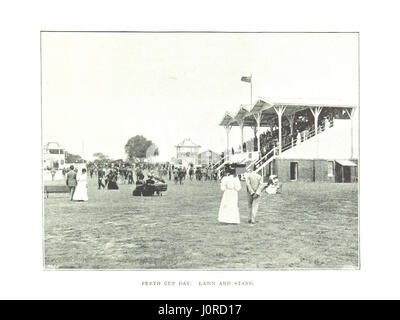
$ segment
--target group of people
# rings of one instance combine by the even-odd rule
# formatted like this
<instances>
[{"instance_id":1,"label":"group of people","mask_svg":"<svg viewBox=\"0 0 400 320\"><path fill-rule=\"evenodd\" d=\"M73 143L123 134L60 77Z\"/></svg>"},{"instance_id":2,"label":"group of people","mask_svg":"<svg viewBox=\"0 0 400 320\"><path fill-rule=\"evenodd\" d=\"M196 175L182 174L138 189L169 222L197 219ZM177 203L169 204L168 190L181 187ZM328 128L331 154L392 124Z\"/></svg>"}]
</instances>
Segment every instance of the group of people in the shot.
<instances>
[{"instance_id":1,"label":"group of people","mask_svg":"<svg viewBox=\"0 0 400 320\"><path fill-rule=\"evenodd\" d=\"M240 224L240 216L238 202L238 193L241 189L240 179L236 173L236 168L233 166L227 166L225 169L225 175L221 180L221 190L224 191L220 205L218 217L219 222L227 224ZM255 223L261 196L264 193L277 193L280 187L278 179L276 175L271 175L267 183L263 183L262 176L257 173L253 170L245 174L246 189L249 209L249 216L248 223L253 226Z\"/></svg>"},{"instance_id":2,"label":"group of people","mask_svg":"<svg viewBox=\"0 0 400 320\"><path fill-rule=\"evenodd\" d=\"M118 178L118 182L122 184L135 184L135 179L139 179L142 174L146 175L151 172L159 177L164 179L168 174L169 167L171 167L171 165L167 163L131 163L127 161L125 162L120 160L109 163L88 163L87 167L91 178L95 175L99 175L99 172L103 171L105 177L110 171L114 171Z\"/></svg>"},{"instance_id":3,"label":"group of people","mask_svg":"<svg viewBox=\"0 0 400 320\"><path fill-rule=\"evenodd\" d=\"M314 125L313 116L310 116L309 111L304 110L297 113L291 125L288 120L282 122L282 146L283 147L292 143L297 144L307 140L311 131L315 130ZM279 143L279 136L278 123L276 122L271 124L271 127L266 131L260 134L260 154L263 156L275 147L278 147ZM339 119L345 117L344 111L328 108L323 108L318 120L318 131L327 129L332 126L334 119ZM258 138L257 136L242 144L241 148L244 152L253 151L258 151ZM234 150L232 147L232 154L234 154Z\"/></svg>"},{"instance_id":4,"label":"group of people","mask_svg":"<svg viewBox=\"0 0 400 320\"><path fill-rule=\"evenodd\" d=\"M91 178L94 173L98 174L97 175L98 183L98 189L104 189L115 190L119 189L118 183L125 184L134 184L135 178L136 181L143 180L145 176L144 171L149 172L139 167L135 168L131 167L122 167L112 166L110 167L99 167L89 170L94 172L90 174Z\"/></svg>"},{"instance_id":5,"label":"group of people","mask_svg":"<svg viewBox=\"0 0 400 320\"><path fill-rule=\"evenodd\" d=\"M218 215L218 221L227 224L240 224L240 218L238 200L238 193L242 187L237 171L234 165L227 165L224 169L225 175L221 180L220 188L223 192ZM263 193L273 194L278 192L280 185L277 176L271 175L267 183L263 183L263 177L253 170L244 174L249 212L248 224L255 225L260 199ZM71 201L88 201L87 184L87 169L83 167L80 171L72 165L66 174L66 185L70 188ZM98 189L118 189L118 170L114 169L108 170L107 175L104 169L98 168L97 172L98 182ZM173 172L174 181L181 184L187 172L184 168L174 167ZM143 181L145 177L142 170L136 170L137 181ZM147 175L150 180L153 175Z\"/></svg>"},{"instance_id":6,"label":"group of people","mask_svg":"<svg viewBox=\"0 0 400 320\"><path fill-rule=\"evenodd\" d=\"M187 172L186 168L182 167L173 167L172 169L172 173L175 185L176 184L180 183L178 184L182 185L183 184L183 180L185 180L187 173Z\"/></svg>"},{"instance_id":7,"label":"group of people","mask_svg":"<svg viewBox=\"0 0 400 320\"><path fill-rule=\"evenodd\" d=\"M78 169L71 165L69 170L66 174L66 185L69 187L71 196L71 201L88 201L87 186L87 172L86 168L82 168L80 173Z\"/></svg>"},{"instance_id":8,"label":"group of people","mask_svg":"<svg viewBox=\"0 0 400 320\"><path fill-rule=\"evenodd\" d=\"M98 187L99 191L101 189L115 190L119 190L118 183L118 170L114 169L109 169L107 173L104 169L100 168L97 171Z\"/></svg>"},{"instance_id":9,"label":"group of people","mask_svg":"<svg viewBox=\"0 0 400 320\"><path fill-rule=\"evenodd\" d=\"M218 172L211 165L207 166L199 167L200 166L195 167L191 164L188 169L182 166L176 166L172 165L169 171L169 180L173 179L175 184L183 184L184 179L189 178L192 182L194 178L197 181L205 181L209 180L218 181Z\"/></svg>"},{"instance_id":10,"label":"group of people","mask_svg":"<svg viewBox=\"0 0 400 320\"><path fill-rule=\"evenodd\" d=\"M66 184L70 191L71 196L70 201L88 201L87 184L88 180L87 169L83 167L80 171L71 164L70 169L65 171L64 176L65 174ZM107 175L104 169L99 168L97 171L98 185L98 189L106 188L110 190L114 190L119 189L117 182L118 178L118 174L117 170L113 169L108 170Z\"/></svg>"},{"instance_id":11,"label":"group of people","mask_svg":"<svg viewBox=\"0 0 400 320\"><path fill-rule=\"evenodd\" d=\"M123 183L134 184L134 176L136 177L136 181L138 182L150 177L152 173L147 166L139 166L135 167L122 165L98 166L89 165L88 170L84 168L80 171L72 165L71 165L69 169L64 168L62 172L71 193L71 201L88 201L87 190L87 184L88 178L87 171L88 171L91 179L95 174L97 175L98 189L119 190L118 182ZM166 170L162 171L166 174Z\"/></svg>"},{"instance_id":12,"label":"group of people","mask_svg":"<svg viewBox=\"0 0 400 320\"><path fill-rule=\"evenodd\" d=\"M195 172L196 180L201 181L205 181L210 180L217 181L218 179L218 173L216 169L215 170L212 166L209 166L205 167L201 167L203 168L197 167Z\"/></svg>"}]
</instances>

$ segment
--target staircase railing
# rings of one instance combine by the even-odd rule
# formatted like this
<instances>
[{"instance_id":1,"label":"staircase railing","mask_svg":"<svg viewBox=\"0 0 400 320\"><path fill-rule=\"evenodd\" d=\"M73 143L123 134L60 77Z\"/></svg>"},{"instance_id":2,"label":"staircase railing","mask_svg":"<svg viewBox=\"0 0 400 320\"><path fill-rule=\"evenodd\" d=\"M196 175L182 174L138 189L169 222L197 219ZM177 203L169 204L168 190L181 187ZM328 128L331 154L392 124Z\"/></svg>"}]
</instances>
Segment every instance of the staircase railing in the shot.
<instances>
[{"instance_id":1,"label":"staircase railing","mask_svg":"<svg viewBox=\"0 0 400 320\"><path fill-rule=\"evenodd\" d=\"M254 161L248 165L246 169L251 169L252 166L257 167L262 164L266 161L271 157L276 154L277 150L276 146L275 148L274 146L270 151L260 158Z\"/></svg>"},{"instance_id":2,"label":"staircase railing","mask_svg":"<svg viewBox=\"0 0 400 320\"><path fill-rule=\"evenodd\" d=\"M315 136L315 130L313 129L311 130L305 130L300 133L300 137L292 138L290 142L282 146L281 152L287 151L288 150L311 138L311 137Z\"/></svg>"},{"instance_id":3,"label":"staircase railing","mask_svg":"<svg viewBox=\"0 0 400 320\"><path fill-rule=\"evenodd\" d=\"M274 154L258 167L256 168L255 172L257 173L261 170L271 162L275 159L276 156L275 152Z\"/></svg>"},{"instance_id":4,"label":"staircase railing","mask_svg":"<svg viewBox=\"0 0 400 320\"><path fill-rule=\"evenodd\" d=\"M327 123L323 123L322 125L317 127L317 132L316 134L315 129L305 130L300 133L300 137L292 138L290 142L283 145L282 144L281 153L286 151L320 133L324 131L329 127L333 127L334 123L333 121L329 121L329 125L327 127ZM256 168L256 172L260 171L263 168L267 165L274 159L276 155L279 155L279 149L276 145L268 152L262 157L251 162L246 168L247 170L252 168L253 166ZM226 163L223 158L212 167L218 171L222 169ZM241 163L245 162L245 158Z\"/></svg>"},{"instance_id":5,"label":"staircase railing","mask_svg":"<svg viewBox=\"0 0 400 320\"><path fill-rule=\"evenodd\" d=\"M223 158L220 160L214 164L213 163L212 169L214 169L218 167L223 163L224 163L224 158Z\"/></svg>"},{"instance_id":6,"label":"staircase railing","mask_svg":"<svg viewBox=\"0 0 400 320\"><path fill-rule=\"evenodd\" d=\"M290 142L282 146L281 152L282 152L286 151L316 135L315 128L311 130L305 130L300 133L300 137L292 138ZM326 125L324 123L323 125L317 127L317 134L318 134L328 129ZM333 121L329 121L329 128L334 126L333 125Z\"/></svg>"},{"instance_id":7,"label":"staircase railing","mask_svg":"<svg viewBox=\"0 0 400 320\"><path fill-rule=\"evenodd\" d=\"M223 162L215 169L218 171L222 169L226 163L225 161L221 161Z\"/></svg>"}]
</instances>

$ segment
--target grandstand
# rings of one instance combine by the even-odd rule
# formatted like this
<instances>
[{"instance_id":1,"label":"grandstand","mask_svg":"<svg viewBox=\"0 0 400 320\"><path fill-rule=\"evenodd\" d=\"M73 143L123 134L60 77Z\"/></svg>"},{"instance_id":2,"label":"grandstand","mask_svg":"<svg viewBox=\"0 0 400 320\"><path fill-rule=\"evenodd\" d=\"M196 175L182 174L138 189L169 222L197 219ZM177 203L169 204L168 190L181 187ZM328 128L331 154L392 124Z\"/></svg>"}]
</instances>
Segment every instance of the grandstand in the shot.
<instances>
[{"instance_id":1,"label":"grandstand","mask_svg":"<svg viewBox=\"0 0 400 320\"><path fill-rule=\"evenodd\" d=\"M259 98L253 106L241 105L236 114L226 113L220 123L226 130L227 138L227 146L225 151L224 163L245 163L248 169L253 168L266 179L270 175L275 173L281 181L357 182L358 178L358 150L354 142L354 115L356 106L345 104L339 101L316 101L300 99L281 99ZM229 133L233 127L239 127L241 131L241 143L237 149L231 147L229 141ZM252 127L255 138L244 142L243 131L244 127ZM222 162L218 168L223 168ZM266 130L263 134L260 129Z\"/></svg>"}]
</instances>

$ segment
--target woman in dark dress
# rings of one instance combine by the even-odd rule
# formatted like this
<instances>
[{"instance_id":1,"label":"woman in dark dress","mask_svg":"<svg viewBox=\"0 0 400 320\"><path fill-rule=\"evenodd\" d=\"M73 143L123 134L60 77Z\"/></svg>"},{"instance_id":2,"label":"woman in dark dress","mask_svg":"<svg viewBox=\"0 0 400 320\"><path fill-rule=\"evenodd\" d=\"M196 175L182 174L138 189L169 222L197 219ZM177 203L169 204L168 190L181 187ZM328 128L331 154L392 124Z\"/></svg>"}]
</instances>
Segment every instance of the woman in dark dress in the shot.
<instances>
[{"instance_id":1,"label":"woman in dark dress","mask_svg":"<svg viewBox=\"0 0 400 320\"><path fill-rule=\"evenodd\" d=\"M194 172L193 167L192 165L189 170L189 176L191 181L192 181Z\"/></svg>"},{"instance_id":2,"label":"woman in dark dress","mask_svg":"<svg viewBox=\"0 0 400 320\"><path fill-rule=\"evenodd\" d=\"M117 177L118 177L116 172L114 171L116 170L111 170L107 176L108 184L107 183L107 188L110 190L115 190L119 189L118 185L117 184Z\"/></svg>"}]
</instances>

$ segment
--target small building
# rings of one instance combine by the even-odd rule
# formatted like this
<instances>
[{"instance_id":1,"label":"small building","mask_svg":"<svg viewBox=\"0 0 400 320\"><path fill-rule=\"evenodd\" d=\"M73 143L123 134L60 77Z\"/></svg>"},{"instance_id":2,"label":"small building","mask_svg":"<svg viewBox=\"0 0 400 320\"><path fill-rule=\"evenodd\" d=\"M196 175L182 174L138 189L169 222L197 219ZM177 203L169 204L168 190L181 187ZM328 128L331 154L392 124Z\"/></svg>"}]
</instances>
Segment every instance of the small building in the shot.
<instances>
[{"instance_id":1,"label":"small building","mask_svg":"<svg viewBox=\"0 0 400 320\"><path fill-rule=\"evenodd\" d=\"M57 169L62 168L65 164L65 149L57 142L49 142L44 146L43 151L43 167L44 169L48 168L50 169L54 168Z\"/></svg>"},{"instance_id":2,"label":"small building","mask_svg":"<svg viewBox=\"0 0 400 320\"><path fill-rule=\"evenodd\" d=\"M189 166L190 164L197 165L199 164L198 156L199 154L199 150L201 146L196 144L189 138L190 139L185 139L180 143L175 146L176 150L176 161L185 166Z\"/></svg>"},{"instance_id":3,"label":"small building","mask_svg":"<svg viewBox=\"0 0 400 320\"><path fill-rule=\"evenodd\" d=\"M201 165L207 165L214 164L220 161L221 157L219 154L211 150L206 150L198 154L198 164Z\"/></svg>"}]
</instances>

